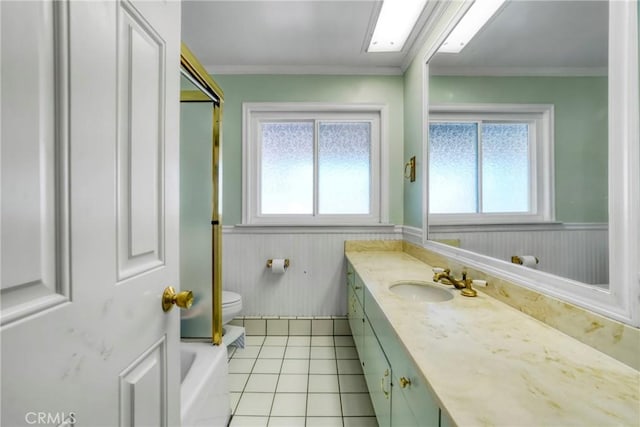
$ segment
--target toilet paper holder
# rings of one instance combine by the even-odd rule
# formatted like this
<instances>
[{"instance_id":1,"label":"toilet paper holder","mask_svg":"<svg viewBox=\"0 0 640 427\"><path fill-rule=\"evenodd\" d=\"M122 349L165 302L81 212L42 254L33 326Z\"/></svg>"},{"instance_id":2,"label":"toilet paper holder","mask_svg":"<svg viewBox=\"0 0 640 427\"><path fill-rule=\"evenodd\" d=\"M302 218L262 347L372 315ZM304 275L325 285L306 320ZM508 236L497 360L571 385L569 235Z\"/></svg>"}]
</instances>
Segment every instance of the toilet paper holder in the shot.
<instances>
[{"instance_id":1,"label":"toilet paper holder","mask_svg":"<svg viewBox=\"0 0 640 427\"><path fill-rule=\"evenodd\" d=\"M267 268L272 268L273 260L274 259L268 259L266 264ZM288 258L284 260L284 264L285 268L289 268L290 262Z\"/></svg>"},{"instance_id":2,"label":"toilet paper holder","mask_svg":"<svg viewBox=\"0 0 640 427\"><path fill-rule=\"evenodd\" d=\"M523 265L524 264L524 260L519 256L515 255L511 257L511 262L515 264ZM538 257L534 257L535 259L535 263L539 265L539 261Z\"/></svg>"}]
</instances>

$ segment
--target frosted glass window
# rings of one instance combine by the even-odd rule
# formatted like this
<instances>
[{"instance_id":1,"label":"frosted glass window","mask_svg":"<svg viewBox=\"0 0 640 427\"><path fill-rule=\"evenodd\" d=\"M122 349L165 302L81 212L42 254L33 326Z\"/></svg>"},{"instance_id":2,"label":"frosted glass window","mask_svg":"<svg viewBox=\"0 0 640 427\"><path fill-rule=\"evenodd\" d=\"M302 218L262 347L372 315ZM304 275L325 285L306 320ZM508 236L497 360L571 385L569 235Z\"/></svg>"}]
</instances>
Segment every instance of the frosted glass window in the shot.
<instances>
[{"instance_id":1,"label":"frosted glass window","mask_svg":"<svg viewBox=\"0 0 640 427\"><path fill-rule=\"evenodd\" d=\"M477 155L478 123L450 122L444 123L431 123L429 127L430 154L429 161L429 213L477 213L477 191L478 169Z\"/></svg>"},{"instance_id":2,"label":"frosted glass window","mask_svg":"<svg viewBox=\"0 0 640 427\"><path fill-rule=\"evenodd\" d=\"M321 225L374 224L388 221L387 207L382 208L381 201L387 201L387 186L381 186L381 175L387 173L387 161L380 158L388 151L380 128L387 110L382 105L362 105L358 104L330 105L299 103L246 103L243 107L243 224L254 224L310 226Z\"/></svg>"},{"instance_id":3,"label":"frosted glass window","mask_svg":"<svg viewBox=\"0 0 640 427\"><path fill-rule=\"evenodd\" d=\"M370 214L371 151L371 124L367 122L320 122L318 138L318 184L319 214Z\"/></svg>"},{"instance_id":4,"label":"frosted glass window","mask_svg":"<svg viewBox=\"0 0 640 427\"><path fill-rule=\"evenodd\" d=\"M314 194L314 122L279 122L277 123L262 123L261 140L261 190L260 195L262 214L313 214Z\"/></svg>"},{"instance_id":5,"label":"frosted glass window","mask_svg":"<svg viewBox=\"0 0 640 427\"><path fill-rule=\"evenodd\" d=\"M530 188L529 179L530 175L529 148L529 125L525 123L483 123L482 128L482 211L487 213L520 212L527 212L530 208Z\"/></svg>"}]
</instances>

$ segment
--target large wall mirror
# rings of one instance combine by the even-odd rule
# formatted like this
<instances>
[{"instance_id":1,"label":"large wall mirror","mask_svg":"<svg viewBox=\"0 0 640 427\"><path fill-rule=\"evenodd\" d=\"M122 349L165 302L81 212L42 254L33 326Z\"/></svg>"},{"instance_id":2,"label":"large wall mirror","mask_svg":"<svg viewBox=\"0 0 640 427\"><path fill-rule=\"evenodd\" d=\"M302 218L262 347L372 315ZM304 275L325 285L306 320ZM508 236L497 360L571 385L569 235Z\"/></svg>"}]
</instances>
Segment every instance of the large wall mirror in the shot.
<instances>
[{"instance_id":1,"label":"large wall mirror","mask_svg":"<svg viewBox=\"0 0 640 427\"><path fill-rule=\"evenodd\" d=\"M630 10L636 14L633 24L635 33L635 68L637 77L637 10L621 1L618 12L606 1L524 1L506 1L488 23L460 50L446 42L428 61L428 165L428 239L434 247L447 253L488 264L527 284L629 323L637 323L637 310L629 300L634 293L613 279L618 268L609 255L615 253L616 236L610 236L610 193L609 169L614 162L609 153L620 141L611 141L620 130L631 125L637 142L637 118L625 122L621 117L627 113L618 93L611 93L610 71L628 67L627 63L615 62L626 48L612 45L611 39L622 30L609 27ZM637 111L637 80L634 97Z\"/></svg>"}]
</instances>

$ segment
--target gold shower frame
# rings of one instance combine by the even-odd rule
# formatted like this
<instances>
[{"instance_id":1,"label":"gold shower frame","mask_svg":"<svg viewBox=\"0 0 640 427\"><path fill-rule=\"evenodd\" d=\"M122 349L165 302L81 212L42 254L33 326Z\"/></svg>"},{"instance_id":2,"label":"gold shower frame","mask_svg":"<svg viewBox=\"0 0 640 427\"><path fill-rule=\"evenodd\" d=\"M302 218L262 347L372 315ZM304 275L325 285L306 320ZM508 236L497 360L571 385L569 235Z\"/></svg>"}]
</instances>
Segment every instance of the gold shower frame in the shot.
<instances>
[{"instance_id":1,"label":"gold shower frame","mask_svg":"<svg viewBox=\"0 0 640 427\"><path fill-rule=\"evenodd\" d=\"M220 184L221 180L220 173L220 145L222 110L224 99L223 91L208 73L199 61L186 45L182 42L180 64L182 69L190 76L192 80L202 91L181 91L180 102L213 102L212 156L212 197L211 216L212 232L211 236L212 242L212 335L211 340L214 345L222 344L222 262L222 234L221 215L219 211L219 198L221 193Z\"/></svg>"}]
</instances>

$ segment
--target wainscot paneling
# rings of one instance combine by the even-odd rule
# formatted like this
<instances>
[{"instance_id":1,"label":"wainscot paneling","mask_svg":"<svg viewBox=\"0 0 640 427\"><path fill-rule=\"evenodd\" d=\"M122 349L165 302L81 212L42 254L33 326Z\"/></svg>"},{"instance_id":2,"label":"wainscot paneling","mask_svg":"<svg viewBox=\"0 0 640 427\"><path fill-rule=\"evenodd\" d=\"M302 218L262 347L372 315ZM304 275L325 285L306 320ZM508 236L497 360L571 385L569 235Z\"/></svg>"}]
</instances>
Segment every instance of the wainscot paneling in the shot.
<instances>
[{"instance_id":1,"label":"wainscot paneling","mask_svg":"<svg viewBox=\"0 0 640 427\"><path fill-rule=\"evenodd\" d=\"M460 248L508 261L512 255L533 255L540 259L536 269L589 284L606 284L609 280L608 255L608 229L606 224L554 224L546 226L538 225L529 227L521 226L509 229L509 226L485 226L474 229L468 226L456 229L456 226L438 227L436 232L430 232L429 238L433 240L457 239L460 243Z\"/></svg>"},{"instance_id":2,"label":"wainscot paneling","mask_svg":"<svg viewBox=\"0 0 640 427\"><path fill-rule=\"evenodd\" d=\"M349 240L402 240L401 227L389 226L363 227L260 227L230 226L223 229L223 289L241 293L243 300L242 316L338 316L346 314L344 241ZM275 274L266 266L267 260L275 258L289 258L290 266L284 274Z\"/></svg>"}]
</instances>

